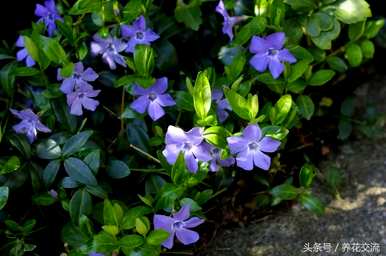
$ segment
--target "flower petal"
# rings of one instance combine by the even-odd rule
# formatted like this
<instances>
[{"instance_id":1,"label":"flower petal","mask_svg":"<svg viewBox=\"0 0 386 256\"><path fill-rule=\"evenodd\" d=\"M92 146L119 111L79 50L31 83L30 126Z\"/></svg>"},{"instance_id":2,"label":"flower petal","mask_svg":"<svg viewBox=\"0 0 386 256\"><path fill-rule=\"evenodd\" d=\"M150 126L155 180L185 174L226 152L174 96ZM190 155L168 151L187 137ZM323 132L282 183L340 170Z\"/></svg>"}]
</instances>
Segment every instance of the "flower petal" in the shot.
<instances>
[{"instance_id":1,"label":"flower petal","mask_svg":"<svg viewBox=\"0 0 386 256\"><path fill-rule=\"evenodd\" d=\"M36 124L36 129L40 131L40 132L44 132L47 133L51 132L51 130L40 122L41 121L37 121Z\"/></svg>"},{"instance_id":2,"label":"flower petal","mask_svg":"<svg viewBox=\"0 0 386 256\"><path fill-rule=\"evenodd\" d=\"M264 137L259 143L259 149L263 152L275 152L279 147L281 143L280 142L280 141L273 139L269 137Z\"/></svg>"},{"instance_id":3,"label":"flower petal","mask_svg":"<svg viewBox=\"0 0 386 256\"><path fill-rule=\"evenodd\" d=\"M155 121L159 119L163 116L165 115L165 111L163 109L157 102L151 101L150 102L148 106L148 113L150 117L151 117L153 121Z\"/></svg>"},{"instance_id":4,"label":"flower petal","mask_svg":"<svg viewBox=\"0 0 386 256\"><path fill-rule=\"evenodd\" d=\"M295 57L290 53L288 49L284 49L280 51L279 50L278 57L280 61L282 61L291 63L295 63L297 61Z\"/></svg>"},{"instance_id":5,"label":"flower petal","mask_svg":"<svg viewBox=\"0 0 386 256\"><path fill-rule=\"evenodd\" d=\"M227 138L228 145L231 153L234 154L238 153L247 149L248 143L249 142L242 137L240 136L232 136Z\"/></svg>"},{"instance_id":6,"label":"flower petal","mask_svg":"<svg viewBox=\"0 0 386 256\"><path fill-rule=\"evenodd\" d=\"M197 127L193 128L187 132L186 131L186 135L189 141L194 145L200 145L203 140L203 128L202 128Z\"/></svg>"},{"instance_id":7,"label":"flower petal","mask_svg":"<svg viewBox=\"0 0 386 256\"><path fill-rule=\"evenodd\" d=\"M98 78L98 74L91 68L90 67L88 68L84 71L82 75L82 79L86 81L94 81Z\"/></svg>"},{"instance_id":8,"label":"flower petal","mask_svg":"<svg viewBox=\"0 0 386 256\"><path fill-rule=\"evenodd\" d=\"M259 54L266 53L269 48L269 47L267 44L265 39L261 37L255 36L253 36L251 40L250 46L249 47L249 51L252 53Z\"/></svg>"},{"instance_id":9,"label":"flower petal","mask_svg":"<svg viewBox=\"0 0 386 256\"><path fill-rule=\"evenodd\" d=\"M249 62L251 66L255 69L260 72L264 72L267 69L269 60L268 56L264 53L265 54L257 54L252 57Z\"/></svg>"},{"instance_id":10,"label":"flower petal","mask_svg":"<svg viewBox=\"0 0 386 256\"><path fill-rule=\"evenodd\" d=\"M258 141L260 140L262 135L261 132L260 127L256 124L251 124L246 127L243 132L243 136L246 140L251 141L251 140L256 141L256 140Z\"/></svg>"},{"instance_id":11,"label":"flower petal","mask_svg":"<svg viewBox=\"0 0 386 256\"><path fill-rule=\"evenodd\" d=\"M272 34L271 34L266 37L265 38L266 42L270 47L271 48L278 49L278 50L283 48L285 41L285 33L281 32L277 32Z\"/></svg>"},{"instance_id":12,"label":"flower petal","mask_svg":"<svg viewBox=\"0 0 386 256\"><path fill-rule=\"evenodd\" d=\"M179 211L174 214L173 213L173 218L176 220L183 221L189 218L190 216L190 205L188 204L184 204L186 205L183 205Z\"/></svg>"},{"instance_id":13,"label":"flower petal","mask_svg":"<svg viewBox=\"0 0 386 256\"><path fill-rule=\"evenodd\" d=\"M160 36L150 29L147 29L145 32L145 33L144 37L147 42L152 42L160 38Z\"/></svg>"},{"instance_id":14,"label":"flower petal","mask_svg":"<svg viewBox=\"0 0 386 256\"><path fill-rule=\"evenodd\" d=\"M176 103L172 97L168 94L161 94L163 95L158 95L156 100L159 105L164 106L171 106L176 105Z\"/></svg>"},{"instance_id":15,"label":"flower petal","mask_svg":"<svg viewBox=\"0 0 386 256\"><path fill-rule=\"evenodd\" d=\"M60 89L63 93L67 94L71 93L74 89L76 82L73 78L65 78L60 87Z\"/></svg>"},{"instance_id":16,"label":"flower petal","mask_svg":"<svg viewBox=\"0 0 386 256\"><path fill-rule=\"evenodd\" d=\"M246 150L239 153L236 158L237 166L238 166L243 169L249 171L253 169L253 154L248 150Z\"/></svg>"},{"instance_id":17,"label":"flower petal","mask_svg":"<svg viewBox=\"0 0 386 256\"><path fill-rule=\"evenodd\" d=\"M155 92L157 94L163 94L167 89L168 85L168 81L167 77L164 77L157 79L155 83L149 88L151 92Z\"/></svg>"},{"instance_id":18,"label":"flower petal","mask_svg":"<svg viewBox=\"0 0 386 256\"><path fill-rule=\"evenodd\" d=\"M198 162L194 156L191 152L185 152L184 158L185 160L185 164L188 170L193 173L196 173L198 168Z\"/></svg>"},{"instance_id":19,"label":"flower petal","mask_svg":"<svg viewBox=\"0 0 386 256\"><path fill-rule=\"evenodd\" d=\"M81 116L83 114L81 101L79 99L75 99L72 103L70 107L70 113L73 115Z\"/></svg>"},{"instance_id":20,"label":"flower petal","mask_svg":"<svg viewBox=\"0 0 386 256\"><path fill-rule=\"evenodd\" d=\"M182 244L187 245L197 242L199 239L199 235L197 232L182 228L183 229L180 229L176 230L176 236L177 238Z\"/></svg>"},{"instance_id":21,"label":"flower petal","mask_svg":"<svg viewBox=\"0 0 386 256\"><path fill-rule=\"evenodd\" d=\"M21 61L27 57L28 55L27 49L25 48L20 50L19 50L16 55L16 57L17 61Z\"/></svg>"},{"instance_id":22,"label":"flower petal","mask_svg":"<svg viewBox=\"0 0 386 256\"><path fill-rule=\"evenodd\" d=\"M271 162L271 158L265 154L257 150L258 151L254 151L253 157L253 161L256 166L264 170L269 170Z\"/></svg>"},{"instance_id":23,"label":"flower petal","mask_svg":"<svg viewBox=\"0 0 386 256\"><path fill-rule=\"evenodd\" d=\"M89 110L91 111L95 111L95 110L99 104L99 101L86 97L85 96L82 100L82 104L84 108Z\"/></svg>"},{"instance_id":24,"label":"flower petal","mask_svg":"<svg viewBox=\"0 0 386 256\"><path fill-rule=\"evenodd\" d=\"M133 37L135 35L135 31L136 31L134 27L132 26L125 25L121 26L121 33L122 37Z\"/></svg>"},{"instance_id":25,"label":"flower petal","mask_svg":"<svg viewBox=\"0 0 386 256\"><path fill-rule=\"evenodd\" d=\"M180 128L169 125L166 133L165 142L167 145L172 144L181 144L187 140L187 136L184 131Z\"/></svg>"},{"instance_id":26,"label":"flower petal","mask_svg":"<svg viewBox=\"0 0 386 256\"><path fill-rule=\"evenodd\" d=\"M173 164L175 163L178 157L181 150L181 148L177 146L179 145L173 144L168 144L170 145L166 145L165 149L162 152L162 153L165 157L168 163L172 165Z\"/></svg>"},{"instance_id":27,"label":"flower petal","mask_svg":"<svg viewBox=\"0 0 386 256\"><path fill-rule=\"evenodd\" d=\"M41 17L47 16L48 15L48 11L46 7L42 6L41 4L37 4L35 10L35 15Z\"/></svg>"},{"instance_id":28,"label":"flower petal","mask_svg":"<svg viewBox=\"0 0 386 256\"><path fill-rule=\"evenodd\" d=\"M198 146L193 146L191 150L191 151L198 160L205 162L210 161L212 158L209 151L202 145L205 143L202 143Z\"/></svg>"},{"instance_id":29,"label":"flower petal","mask_svg":"<svg viewBox=\"0 0 386 256\"><path fill-rule=\"evenodd\" d=\"M174 221L174 219L168 216L155 214L153 218L153 221L154 229L162 229L170 233L172 230L173 225Z\"/></svg>"},{"instance_id":30,"label":"flower petal","mask_svg":"<svg viewBox=\"0 0 386 256\"><path fill-rule=\"evenodd\" d=\"M145 30L146 28L146 23L145 19L143 15L142 15L136 19L133 24L134 27L138 30Z\"/></svg>"},{"instance_id":31,"label":"flower petal","mask_svg":"<svg viewBox=\"0 0 386 256\"><path fill-rule=\"evenodd\" d=\"M229 17L229 15L226 9L225 8L224 4L222 0L220 0L217 6L216 7L216 12L220 14L225 18Z\"/></svg>"},{"instance_id":32,"label":"flower petal","mask_svg":"<svg viewBox=\"0 0 386 256\"><path fill-rule=\"evenodd\" d=\"M277 79L281 74L284 70L284 65L277 60L273 59L272 58L269 62L269 67L270 73L271 73L273 78Z\"/></svg>"},{"instance_id":33,"label":"flower petal","mask_svg":"<svg viewBox=\"0 0 386 256\"><path fill-rule=\"evenodd\" d=\"M193 217L184 222L184 227L189 228L193 228L198 226L202 224L203 222L204 224L204 220L200 218L197 217Z\"/></svg>"},{"instance_id":34,"label":"flower petal","mask_svg":"<svg viewBox=\"0 0 386 256\"><path fill-rule=\"evenodd\" d=\"M26 59L26 63L27 67L31 67L35 65L36 63L31 56L28 55Z\"/></svg>"},{"instance_id":35,"label":"flower petal","mask_svg":"<svg viewBox=\"0 0 386 256\"><path fill-rule=\"evenodd\" d=\"M141 96L130 104L130 107L139 113L144 114L146 110L150 102L150 101L147 96L143 95L145 96Z\"/></svg>"},{"instance_id":36,"label":"flower petal","mask_svg":"<svg viewBox=\"0 0 386 256\"><path fill-rule=\"evenodd\" d=\"M96 42L91 42L91 51L93 55L97 55L101 53L103 49L102 45Z\"/></svg>"}]
</instances>

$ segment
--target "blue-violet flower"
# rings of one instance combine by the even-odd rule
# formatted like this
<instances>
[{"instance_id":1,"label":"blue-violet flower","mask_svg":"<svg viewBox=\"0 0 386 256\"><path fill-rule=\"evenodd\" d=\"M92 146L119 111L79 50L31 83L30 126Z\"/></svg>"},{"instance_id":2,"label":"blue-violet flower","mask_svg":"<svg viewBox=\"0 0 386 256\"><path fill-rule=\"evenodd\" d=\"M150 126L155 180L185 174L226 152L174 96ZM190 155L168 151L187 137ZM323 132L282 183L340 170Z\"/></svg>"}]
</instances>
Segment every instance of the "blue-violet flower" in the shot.
<instances>
[{"instance_id":1,"label":"blue-violet flower","mask_svg":"<svg viewBox=\"0 0 386 256\"><path fill-rule=\"evenodd\" d=\"M296 62L296 58L290 53L288 49L283 48L285 41L285 34L282 32L277 32L265 37L253 36L249 49L251 53L256 54L250 59L249 63L259 72L264 72L268 68L273 77L273 78L277 79L281 74L284 70L285 66L284 66L283 62L294 63Z\"/></svg>"},{"instance_id":2,"label":"blue-violet flower","mask_svg":"<svg viewBox=\"0 0 386 256\"><path fill-rule=\"evenodd\" d=\"M244 17L238 16L230 17L226 9L222 0L220 0L217 6L216 7L216 12L222 15L224 20L223 22L223 26L222 30L223 34L225 34L229 36L230 40L232 40L234 35L233 34L233 26L242 21L243 19L244 21Z\"/></svg>"},{"instance_id":3,"label":"blue-violet flower","mask_svg":"<svg viewBox=\"0 0 386 256\"><path fill-rule=\"evenodd\" d=\"M224 159L221 158L221 151L219 148L215 147L214 146L207 143L206 142L206 147L209 152L211 156L211 160L209 162L209 170L212 172L216 172L222 167L229 167L235 163L235 159L233 157L229 157Z\"/></svg>"},{"instance_id":4,"label":"blue-violet flower","mask_svg":"<svg viewBox=\"0 0 386 256\"><path fill-rule=\"evenodd\" d=\"M196 173L198 168L198 161L202 161L206 162L211 160L210 154L203 144L204 139L203 136L203 128L193 128L187 132L185 132L181 129L173 126L169 126L166 133L165 140L166 146L162 153L165 157L169 164L174 164L181 152L184 156L185 164L188 170L193 173Z\"/></svg>"},{"instance_id":5,"label":"blue-violet flower","mask_svg":"<svg viewBox=\"0 0 386 256\"><path fill-rule=\"evenodd\" d=\"M11 113L17 117L18 118L22 120L21 122L13 126L13 130L17 133L26 135L29 142L32 143L36 140L37 135L37 131L47 133L51 132L51 130L40 122L39 118L30 108L19 111L12 109L10 109Z\"/></svg>"},{"instance_id":6,"label":"blue-violet flower","mask_svg":"<svg viewBox=\"0 0 386 256\"><path fill-rule=\"evenodd\" d=\"M244 130L242 136L236 136L228 137L227 140L231 154L237 154L236 159L237 165L243 169L248 171L253 169L254 165L264 170L268 170L270 166L271 162L271 158L262 152L274 152L280 147L280 142L269 137L263 136L259 127L256 123L256 125L252 124L247 126Z\"/></svg>"},{"instance_id":7,"label":"blue-violet flower","mask_svg":"<svg viewBox=\"0 0 386 256\"><path fill-rule=\"evenodd\" d=\"M140 15L134 22L131 26L125 25L124 24L121 28L121 33L122 37L127 38L128 38L128 40L127 47L125 51L127 52L134 53L136 44L137 45L150 45L150 43L158 39L159 35L155 33L155 32L148 28L146 28L146 22L144 17Z\"/></svg>"},{"instance_id":8,"label":"blue-violet flower","mask_svg":"<svg viewBox=\"0 0 386 256\"><path fill-rule=\"evenodd\" d=\"M147 110L150 117L155 121L162 117L165 113L162 107L171 106L176 104L172 97L169 94L165 93L167 89L168 85L168 78L164 77L156 80L153 85L148 88L143 88L134 84L132 92L134 96L140 96L129 106L134 110L142 114Z\"/></svg>"},{"instance_id":9,"label":"blue-violet flower","mask_svg":"<svg viewBox=\"0 0 386 256\"><path fill-rule=\"evenodd\" d=\"M99 105L99 101L92 99L92 98L97 96L100 92L100 90L94 90L91 85L87 84L81 84L76 86L74 91L67 94L67 103L70 108L70 114L79 116L83 114L83 112L82 107L91 111L95 111L96 107Z\"/></svg>"},{"instance_id":10,"label":"blue-violet flower","mask_svg":"<svg viewBox=\"0 0 386 256\"><path fill-rule=\"evenodd\" d=\"M71 75L70 76L65 78L61 76L61 69L58 69L57 76L57 80L60 81L64 80L63 81L61 86L60 89L63 93L68 94L72 92L76 89L76 85L77 86L93 87L87 82L91 82L94 81L98 78L98 74L91 68L90 67L85 70L83 65L82 62L79 62L74 65L74 69Z\"/></svg>"},{"instance_id":11,"label":"blue-violet flower","mask_svg":"<svg viewBox=\"0 0 386 256\"><path fill-rule=\"evenodd\" d=\"M119 53L125 50L126 44L120 39L109 36L106 38L102 38L98 35L93 35L93 42L91 42L91 51L93 55L102 55L103 62L107 63L112 70L116 69L116 63L126 68L125 58Z\"/></svg>"},{"instance_id":12,"label":"blue-violet flower","mask_svg":"<svg viewBox=\"0 0 386 256\"><path fill-rule=\"evenodd\" d=\"M44 22L48 32L48 35L51 36L54 34L57 29L56 24L56 20L60 20L61 22L63 20L58 11L56 7L55 2L54 0L47 0L44 2L44 6L40 4L37 4L35 10L35 15L41 18L37 21L40 22Z\"/></svg>"},{"instance_id":13,"label":"blue-violet flower","mask_svg":"<svg viewBox=\"0 0 386 256\"><path fill-rule=\"evenodd\" d=\"M27 67L31 67L35 65L36 64L35 62L28 52L28 51L25 47L24 39L23 36L19 36L16 42L16 46L20 48L21 48L17 53L16 57L17 61L21 61L25 60L26 65Z\"/></svg>"},{"instance_id":14,"label":"blue-violet flower","mask_svg":"<svg viewBox=\"0 0 386 256\"><path fill-rule=\"evenodd\" d=\"M222 91L219 89L214 89L212 92L212 99L217 105L217 111L216 111L219 121L222 123L226 120L229 115L230 114L226 111L228 110L231 111L232 109L227 99L222 97L224 96Z\"/></svg>"},{"instance_id":15,"label":"blue-violet flower","mask_svg":"<svg viewBox=\"0 0 386 256\"><path fill-rule=\"evenodd\" d=\"M177 238L182 244L187 245L197 242L199 239L199 234L196 232L189 229L198 226L204 222L204 220L200 218L196 217L190 217L190 205L184 205L178 212L173 214L172 216L168 216L156 214L153 218L153 222L155 230L159 229L163 229L169 233L169 237L166 241L161 244L170 250L173 246L174 242L174 236L178 237Z\"/></svg>"}]
</instances>

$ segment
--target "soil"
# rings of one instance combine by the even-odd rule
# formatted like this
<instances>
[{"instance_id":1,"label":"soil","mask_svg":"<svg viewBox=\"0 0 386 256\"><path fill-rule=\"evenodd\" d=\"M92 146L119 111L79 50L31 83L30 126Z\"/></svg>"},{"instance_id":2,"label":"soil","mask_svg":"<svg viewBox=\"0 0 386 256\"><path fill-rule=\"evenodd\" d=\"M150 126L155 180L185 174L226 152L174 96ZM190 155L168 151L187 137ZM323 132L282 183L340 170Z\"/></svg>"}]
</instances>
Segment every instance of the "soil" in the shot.
<instances>
[{"instance_id":1,"label":"soil","mask_svg":"<svg viewBox=\"0 0 386 256\"><path fill-rule=\"evenodd\" d=\"M321 163L319 167L322 174L333 165L343 171L344 177L343 185L339 190L339 196L334 196L327 191L326 184L320 181L315 184L314 193L326 203L326 211L324 215L319 217L303 209L297 203L290 208L254 221L246 225L219 231L204 255L241 256L269 256L334 255L346 256L363 255L386 255L386 130L373 139L358 138L354 141L348 142L339 147L339 152L328 160ZM355 92L357 105L360 108L372 103L380 113L386 113L386 76L378 76L359 87ZM364 245L372 245L373 252L368 248L361 252L353 247L359 245L362 249Z\"/></svg>"}]
</instances>

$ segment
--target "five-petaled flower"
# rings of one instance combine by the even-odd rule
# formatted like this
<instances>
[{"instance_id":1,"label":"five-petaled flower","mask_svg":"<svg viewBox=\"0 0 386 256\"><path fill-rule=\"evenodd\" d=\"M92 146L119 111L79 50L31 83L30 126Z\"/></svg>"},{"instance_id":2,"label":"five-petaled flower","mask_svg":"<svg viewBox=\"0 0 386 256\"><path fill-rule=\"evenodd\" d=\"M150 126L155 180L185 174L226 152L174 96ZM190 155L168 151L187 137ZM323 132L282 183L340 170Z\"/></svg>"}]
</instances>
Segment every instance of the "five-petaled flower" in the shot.
<instances>
[{"instance_id":1,"label":"five-petaled flower","mask_svg":"<svg viewBox=\"0 0 386 256\"><path fill-rule=\"evenodd\" d=\"M61 74L61 69L58 69L57 76L57 80L60 81L64 80L63 81L61 86L60 89L63 93L68 94L72 92L76 89L76 86L80 86L80 85L92 88L90 84L87 82L91 82L94 81L98 78L98 74L91 68L90 67L85 70L83 65L82 62L79 62L74 65L74 69L72 73L69 77L64 78Z\"/></svg>"},{"instance_id":2,"label":"five-petaled flower","mask_svg":"<svg viewBox=\"0 0 386 256\"><path fill-rule=\"evenodd\" d=\"M206 162L211 160L211 157L203 142L204 141L203 134L203 129L197 127L185 132L181 129L173 126L169 126L166 133L165 140L166 146L162 153L165 157L169 164L174 164L181 152L184 156L185 164L187 168L190 172L196 173L198 168L198 161L202 161Z\"/></svg>"},{"instance_id":3,"label":"five-petaled flower","mask_svg":"<svg viewBox=\"0 0 386 256\"><path fill-rule=\"evenodd\" d=\"M219 121L222 123L226 120L229 115L230 114L226 111L228 110L231 111L232 109L227 99L225 98L223 98L223 92L219 89L214 89L212 92L212 100L216 102L217 106L217 111L216 111Z\"/></svg>"},{"instance_id":4,"label":"five-petaled flower","mask_svg":"<svg viewBox=\"0 0 386 256\"><path fill-rule=\"evenodd\" d=\"M128 40L127 47L125 51L127 52L134 53L136 44L137 45L150 45L150 43L158 39L159 35L155 33L155 32L148 28L146 28L146 22L144 17L140 15L134 22L131 26L125 25L124 24L121 28L121 33L122 37L127 38L128 38Z\"/></svg>"},{"instance_id":5,"label":"five-petaled flower","mask_svg":"<svg viewBox=\"0 0 386 256\"><path fill-rule=\"evenodd\" d=\"M125 58L119 53L124 51L126 47L126 43L119 39L114 37L109 36L106 38L102 38L98 35L93 35L93 42L91 42L91 50L92 54L97 55L102 55L103 62L107 63L112 70L116 69L116 63L126 68Z\"/></svg>"},{"instance_id":6,"label":"five-petaled flower","mask_svg":"<svg viewBox=\"0 0 386 256\"><path fill-rule=\"evenodd\" d=\"M75 86L75 90L67 94L67 103L69 107L70 105L70 114L79 116L83 114L83 112L82 107L91 111L95 111L96 107L99 105L99 101L92 99L92 98L97 96L100 92L100 90L94 90L92 86L88 84L81 84Z\"/></svg>"},{"instance_id":7,"label":"five-petaled flower","mask_svg":"<svg viewBox=\"0 0 386 256\"><path fill-rule=\"evenodd\" d=\"M285 34L282 32L277 32L265 37L253 36L249 49L251 53L256 54L250 59L249 63L259 72L264 72L268 68L273 77L273 78L277 79L281 74L284 70L285 66L284 66L283 62L294 63L296 62L296 58L290 53L288 49L283 48L285 41Z\"/></svg>"},{"instance_id":8,"label":"five-petaled flower","mask_svg":"<svg viewBox=\"0 0 386 256\"><path fill-rule=\"evenodd\" d=\"M214 146L207 143L206 142L205 146L211 157L211 159L209 162L209 170L212 172L216 172L222 167L229 167L235 163L235 159L233 157L229 157L224 159L222 159L221 155L221 151L219 148L215 147Z\"/></svg>"},{"instance_id":9,"label":"five-petaled flower","mask_svg":"<svg viewBox=\"0 0 386 256\"><path fill-rule=\"evenodd\" d=\"M155 230L162 229L168 232L169 236L167 240L162 243L163 246L169 249L173 248L174 239L175 235L179 241L185 245L188 245L197 242L199 239L199 234L196 232L189 229L198 226L204 222L204 220L200 218L196 217L190 217L190 205L184 205L178 212L173 214L172 216L168 216L156 214L153 218L153 222Z\"/></svg>"},{"instance_id":10,"label":"five-petaled flower","mask_svg":"<svg viewBox=\"0 0 386 256\"><path fill-rule=\"evenodd\" d=\"M129 106L134 110L142 114L147 110L150 117L155 121L162 117L165 113L162 107L171 106L176 104L172 97L166 93L168 85L168 80L165 76L161 78L157 79L155 83L151 87L147 88L143 88L134 84L132 92L134 96L140 96Z\"/></svg>"},{"instance_id":11,"label":"five-petaled flower","mask_svg":"<svg viewBox=\"0 0 386 256\"><path fill-rule=\"evenodd\" d=\"M24 39L23 36L19 36L16 42L16 46L20 48L22 48L17 52L16 57L17 61L21 61L25 60L26 65L27 67L31 67L35 65L35 62L28 52L28 51L25 47Z\"/></svg>"},{"instance_id":12,"label":"five-petaled flower","mask_svg":"<svg viewBox=\"0 0 386 256\"><path fill-rule=\"evenodd\" d=\"M251 124L246 127L243 132L242 136L236 136L228 137L227 139L230 151L233 154L237 154L236 159L238 166L245 170L253 170L254 165L264 170L268 170L270 166L271 162L271 158L262 152L274 152L280 147L280 142L269 137L263 136L259 127L257 124Z\"/></svg>"},{"instance_id":13,"label":"five-petaled flower","mask_svg":"<svg viewBox=\"0 0 386 256\"><path fill-rule=\"evenodd\" d=\"M19 111L12 109L10 109L11 113L17 117L18 118L22 120L21 122L13 126L13 130L17 133L26 135L30 143L34 142L37 136L37 131L47 133L51 132L51 130L40 122L39 118L30 108Z\"/></svg>"},{"instance_id":14,"label":"five-petaled flower","mask_svg":"<svg viewBox=\"0 0 386 256\"><path fill-rule=\"evenodd\" d=\"M61 21L63 20L58 11L56 7L55 2L54 0L47 0L44 2L44 6L40 4L37 4L35 10L35 15L41 18L37 21L40 22L44 22L48 32L48 35L51 36L54 34L57 28L56 25L56 20L60 20Z\"/></svg>"},{"instance_id":15,"label":"five-petaled flower","mask_svg":"<svg viewBox=\"0 0 386 256\"><path fill-rule=\"evenodd\" d=\"M229 36L230 40L234 39L233 38L233 26L242 21L243 19L244 21L244 17L238 16L230 17L226 9L222 0L220 0L217 6L216 7L216 12L217 12L222 15L224 20L223 22L223 26L222 30L223 34L225 34Z\"/></svg>"}]
</instances>

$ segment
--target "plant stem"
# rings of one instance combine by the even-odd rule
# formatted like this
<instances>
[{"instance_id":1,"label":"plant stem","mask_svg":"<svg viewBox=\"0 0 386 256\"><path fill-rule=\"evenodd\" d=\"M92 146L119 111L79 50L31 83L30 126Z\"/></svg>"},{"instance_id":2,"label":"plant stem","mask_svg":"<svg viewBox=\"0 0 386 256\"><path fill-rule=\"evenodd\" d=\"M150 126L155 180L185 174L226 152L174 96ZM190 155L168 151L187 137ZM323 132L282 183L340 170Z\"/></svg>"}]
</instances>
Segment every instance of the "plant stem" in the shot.
<instances>
[{"instance_id":1,"label":"plant stem","mask_svg":"<svg viewBox=\"0 0 386 256\"><path fill-rule=\"evenodd\" d=\"M148 153L139 148L132 144L130 144L129 147L142 154L155 162L159 164L161 164L160 160L159 160Z\"/></svg>"}]
</instances>

